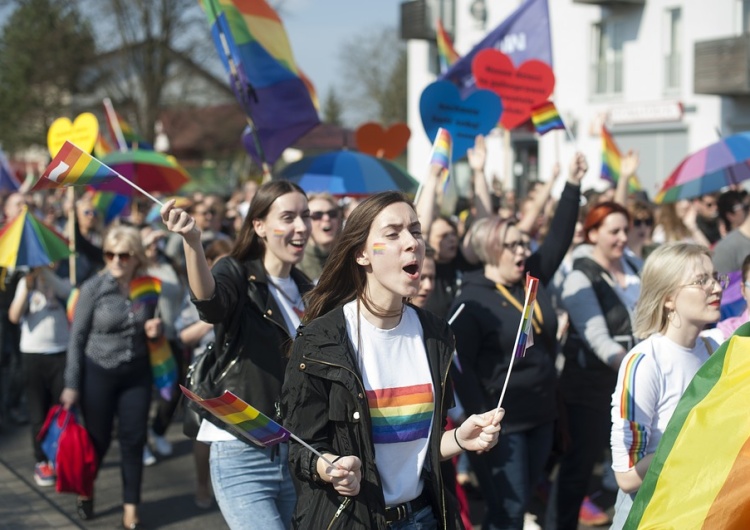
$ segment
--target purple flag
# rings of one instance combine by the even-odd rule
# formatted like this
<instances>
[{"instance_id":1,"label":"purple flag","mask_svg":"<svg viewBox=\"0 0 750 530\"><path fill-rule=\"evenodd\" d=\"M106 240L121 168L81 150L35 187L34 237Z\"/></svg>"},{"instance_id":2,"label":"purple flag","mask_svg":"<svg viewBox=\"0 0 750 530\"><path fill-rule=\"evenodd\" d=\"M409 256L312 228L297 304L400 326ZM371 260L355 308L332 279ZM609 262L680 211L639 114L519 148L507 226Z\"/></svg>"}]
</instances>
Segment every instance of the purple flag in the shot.
<instances>
[{"instance_id":1,"label":"purple flag","mask_svg":"<svg viewBox=\"0 0 750 530\"><path fill-rule=\"evenodd\" d=\"M526 0L523 4L480 42L468 53L459 59L451 68L441 75L440 79L449 80L458 86L463 96L469 91L476 88L474 79L472 75L472 63L476 54L480 51L489 48L494 48L509 56L516 67L528 60L537 59L553 67L548 5L546 0Z\"/></svg>"}]
</instances>

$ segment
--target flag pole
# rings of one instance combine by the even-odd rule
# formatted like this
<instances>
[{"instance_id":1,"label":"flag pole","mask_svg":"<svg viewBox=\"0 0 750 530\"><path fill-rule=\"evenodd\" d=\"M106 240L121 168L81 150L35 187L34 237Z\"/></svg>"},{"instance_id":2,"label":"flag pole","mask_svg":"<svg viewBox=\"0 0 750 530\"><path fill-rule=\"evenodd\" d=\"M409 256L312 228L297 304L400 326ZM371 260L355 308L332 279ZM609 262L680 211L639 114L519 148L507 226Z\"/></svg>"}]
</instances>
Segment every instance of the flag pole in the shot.
<instances>
[{"instance_id":1,"label":"flag pole","mask_svg":"<svg viewBox=\"0 0 750 530\"><path fill-rule=\"evenodd\" d=\"M522 331L526 311L529 304L532 289L527 287L526 291L525 300L522 313L517 332L509 366L497 407L498 412L501 407L505 395L516 356L516 352Z\"/></svg>"},{"instance_id":2,"label":"flag pole","mask_svg":"<svg viewBox=\"0 0 750 530\"><path fill-rule=\"evenodd\" d=\"M128 151L128 147L114 109L110 98L107 97L103 99L103 103L108 121L110 124L112 131L119 146L119 150L122 152Z\"/></svg>"}]
</instances>

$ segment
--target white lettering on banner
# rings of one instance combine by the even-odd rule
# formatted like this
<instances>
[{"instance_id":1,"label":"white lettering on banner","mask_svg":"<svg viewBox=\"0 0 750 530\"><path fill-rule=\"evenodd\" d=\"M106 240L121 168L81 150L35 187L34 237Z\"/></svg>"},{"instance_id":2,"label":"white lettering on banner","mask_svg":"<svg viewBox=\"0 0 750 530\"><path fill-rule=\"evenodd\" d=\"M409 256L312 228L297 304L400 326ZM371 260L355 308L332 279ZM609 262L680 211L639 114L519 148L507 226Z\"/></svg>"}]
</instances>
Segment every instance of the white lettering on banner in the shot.
<instances>
[{"instance_id":1,"label":"white lettering on banner","mask_svg":"<svg viewBox=\"0 0 750 530\"><path fill-rule=\"evenodd\" d=\"M59 183L58 179L66 173L71 167L63 161L60 161L56 167L50 171L48 178L54 182Z\"/></svg>"},{"instance_id":2,"label":"white lettering on banner","mask_svg":"<svg viewBox=\"0 0 750 530\"><path fill-rule=\"evenodd\" d=\"M679 102L657 102L653 103L638 104L613 108L609 112L609 122L614 125L619 125L640 123L671 122L682 120L683 114L683 105Z\"/></svg>"},{"instance_id":3,"label":"white lettering on banner","mask_svg":"<svg viewBox=\"0 0 750 530\"><path fill-rule=\"evenodd\" d=\"M526 51L526 33L516 33L514 34L509 34L494 47L506 54L510 54L519 51Z\"/></svg>"}]
</instances>

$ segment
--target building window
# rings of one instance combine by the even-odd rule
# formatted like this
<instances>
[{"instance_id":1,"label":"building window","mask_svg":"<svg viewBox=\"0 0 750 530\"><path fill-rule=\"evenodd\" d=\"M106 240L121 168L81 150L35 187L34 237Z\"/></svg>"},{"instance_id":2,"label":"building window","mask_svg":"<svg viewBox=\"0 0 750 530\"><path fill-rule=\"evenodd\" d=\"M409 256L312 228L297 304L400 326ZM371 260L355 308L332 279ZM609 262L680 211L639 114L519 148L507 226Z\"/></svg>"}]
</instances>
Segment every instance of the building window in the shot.
<instances>
[{"instance_id":1,"label":"building window","mask_svg":"<svg viewBox=\"0 0 750 530\"><path fill-rule=\"evenodd\" d=\"M665 38L664 75L664 87L668 90L672 90L679 89L681 84L682 17L680 8L666 10L665 23L665 30L663 34Z\"/></svg>"},{"instance_id":2,"label":"building window","mask_svg":"<svg viewBox=\"0 0 750 530\"><path fill-rule=\"evenodd\" d=\"M742 26L741 27L741 33L750 33L750 0L741 0L742 17L741 22Z\"/></svg>"},{"instance_id":3,"label":"building window","mask_svg":"<svg viewBox=\"0 0 750 530\"><path fill-rule=\"evenodd\" d=\"M623 40L620 25L612 21L603 21L593 26L592 37L592 74L593 84L592 93L597 94L618 94L623 92Z\"/></svg>"}]
</instances>

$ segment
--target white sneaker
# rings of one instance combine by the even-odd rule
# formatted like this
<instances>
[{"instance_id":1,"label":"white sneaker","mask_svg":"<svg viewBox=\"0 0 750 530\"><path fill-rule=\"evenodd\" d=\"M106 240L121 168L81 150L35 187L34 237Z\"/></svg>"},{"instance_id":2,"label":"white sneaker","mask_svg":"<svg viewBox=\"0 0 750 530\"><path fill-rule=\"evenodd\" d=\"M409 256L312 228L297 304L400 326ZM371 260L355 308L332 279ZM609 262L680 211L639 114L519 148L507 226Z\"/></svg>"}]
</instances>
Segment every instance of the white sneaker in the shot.
<instances>
[{"instance_id":1,"label":"white sneaker","mask_svg":"<svg viewBox=\"0 0 750 530\"><path fill-rule=\"evenodd\" d=\"M170 456L173 452L173 447L171 443L167 440L165 436L161 436L156 434L153 430L149 430L149 436L150 440L153 445L154 449L159 455L164 456Z\"/></svg>"},{"instance_id":2,"label":"white sneaker","mask_svg":"<svg viewBox=\"0 0 750 530\"><path fill-rule=\"evenodd\" d=\"M143 451L143 465L147 467L151 466L156 464L157 460L151 451L148 445L145 445Z\"/></svg>"}]
</instances>

